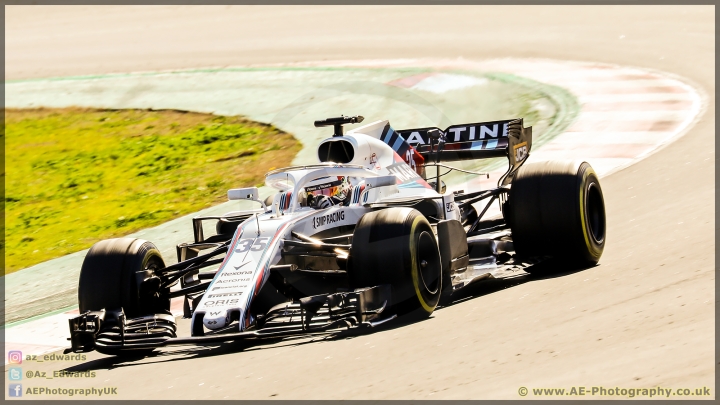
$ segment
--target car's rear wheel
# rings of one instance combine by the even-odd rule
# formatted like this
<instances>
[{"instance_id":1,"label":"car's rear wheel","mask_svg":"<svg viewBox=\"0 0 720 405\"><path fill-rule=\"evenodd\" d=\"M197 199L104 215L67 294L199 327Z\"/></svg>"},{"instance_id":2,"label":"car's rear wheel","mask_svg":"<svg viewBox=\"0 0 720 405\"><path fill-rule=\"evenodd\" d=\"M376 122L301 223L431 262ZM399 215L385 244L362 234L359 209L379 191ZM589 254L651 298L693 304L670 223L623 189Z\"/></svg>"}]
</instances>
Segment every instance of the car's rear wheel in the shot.
<instances>
[{"instance_id":1,"label":"car's rear wheel","mask_svg":"<svg viewBox=\"0 0 720 405\"><path fill-rule=\"evenodd\" d=\"M165 267L162 257L155 245L142 239L126 238L104 240L97 243L90 249L83 262L80 274L78 296L80 314L89 311L123 309L128 319L155 313L169 313L170 306L169 289L160 289L160 280L154 272Z\"/></svg>"},{"instance_id":2,"label":"car's rear wheel","mask_svg":"<svg viewBox=\"0 0 720 405\"><path fill-rule=\"evenodd\" d=\"M441 296L442 272L440 256L437 242L431 227L426 218L416 210L409 208L389 208L368 213L361 218L354 231L348 272L351 288L370 287L383 284L390 284L392 288L392 302L390 310L400 315L412 313L428 317L435 309Z\"/></svg>"},{"instance_id":3,"label":"car's rear wheel","mask_svg":"<svg viewBox=\"0 0 720 405\"><path fill-rule=\"evenodd\" d=\"M598 262L603 252L606 239L606 221L603 195L598 177L588 162L538 162L520 168L513 180L506 208L506 218L512 230L514 248L518 255L529 257L536 256L552 256L562 262L574 265L591 265Z\"/></svg>"}]
</instances>

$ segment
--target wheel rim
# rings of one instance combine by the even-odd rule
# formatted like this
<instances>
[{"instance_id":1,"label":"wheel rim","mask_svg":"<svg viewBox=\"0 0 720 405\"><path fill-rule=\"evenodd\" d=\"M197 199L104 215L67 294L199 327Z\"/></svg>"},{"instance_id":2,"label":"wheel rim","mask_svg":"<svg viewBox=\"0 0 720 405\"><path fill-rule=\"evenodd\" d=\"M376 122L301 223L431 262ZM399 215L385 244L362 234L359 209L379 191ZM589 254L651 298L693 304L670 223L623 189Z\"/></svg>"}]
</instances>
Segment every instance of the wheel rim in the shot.
<instances>
[{"instance_id":1,"label":"wheel rim","mask_svg":"<svg viewBox=\"0 0 720 405\"><path fill-rule=\"evenodd\" d=\"M417 247L417 260L420 277L425 288L430 294L436 294L439 288L440 272L440 264L439 255L435 241L434 236L424 230L418 238Z\"/></svg>"},{"instance_id":2,"label":"wheel rim","mask_svg":"<svg viewBox=\"0 0 720 405\"><path fill-rule=\"evenodd\" d=\"M587 221L591 237L592 237L596 244L600 244L604 241L605 231L605 216L603 200L600 190L597 184L593 182L588 187L586 203Z\"/></svg>"},{"instance_id":3,"label":"wheel rim","mask_svg":"<svg viewBox=\"0 0 720 405\"><path fill-rule=\"evenodd\" d=\"M151 308L153 312L158 312L167 309L162 301L167 300L169 304L169 297L166 296L170 288L161 288L162 280L157 276L157 271L165 266L161 256L155 255L149 255L148 259L143 265L143 271L151 271L151 276L143 281L138 287L139 297L142 302L141 306ZM156 284L150 284L153 279Z\"/></svg>"}]
</instances>

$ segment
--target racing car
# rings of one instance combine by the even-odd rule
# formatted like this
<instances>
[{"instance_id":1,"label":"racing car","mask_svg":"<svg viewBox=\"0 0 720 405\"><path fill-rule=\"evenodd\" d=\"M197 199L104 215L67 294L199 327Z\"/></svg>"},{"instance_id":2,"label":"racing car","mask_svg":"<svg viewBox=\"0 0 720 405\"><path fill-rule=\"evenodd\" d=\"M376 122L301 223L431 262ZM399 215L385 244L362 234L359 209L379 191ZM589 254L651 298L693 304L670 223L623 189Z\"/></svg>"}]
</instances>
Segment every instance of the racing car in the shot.
<instances>
[{"instance_id":1,"label":"racing car","mask_svg":"<svg viewBox=\"0 0 720 405\"><path fill-rule=\"evenodd\" d=\"M549 258L575 265L591 265L599 261L605 245L605 209L599 178L587 162L541 162L525 165L532 147L532 127L524 127L521 119L453 125L444 130L434 127L394 130L385 119L344 132L344 125L362 123L363 116L343 116L315 121L315 127L333 127L333 134L318 144L316 164L277 169L266 174L265 184L276 191L264 200L255 186L228 190L228 200L245 201L249 209L193 219L194 241L177 244L177 264L167 265L154 243L136 238L109 239L94 244L83 261L78 286L79 316L69 320L71 347L66 352L98 351L107 355L143 354L164 346L318 334L357 328L373 328L402 316L429 317L438 306L448 304L457 291L481 279L505 277ZM448 191L441 177L454 170L474 176L487 175L453 166L447 163L506 156L509 166L493 189ZM171 299L182 296L184 317L190 319L190 336L178 337L175 317L169 312ZM500 215L485 217L492 204L499 204ZM215 235L206 236L203 224L214 225Z\"/></svg>"}]
</instances>

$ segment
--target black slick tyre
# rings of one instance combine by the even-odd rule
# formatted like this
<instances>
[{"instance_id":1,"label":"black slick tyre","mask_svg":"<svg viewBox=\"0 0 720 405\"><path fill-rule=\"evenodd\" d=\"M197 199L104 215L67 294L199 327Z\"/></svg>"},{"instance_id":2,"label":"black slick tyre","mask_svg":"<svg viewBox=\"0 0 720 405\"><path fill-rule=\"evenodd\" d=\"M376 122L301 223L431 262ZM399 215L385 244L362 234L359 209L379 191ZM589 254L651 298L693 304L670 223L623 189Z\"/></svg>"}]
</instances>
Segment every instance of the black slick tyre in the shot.
<instances>
[{"instance_id":1,"label":"black slick tyre","mask_svg":"<svg viewBox=\"0 0 720 405\"><path fill-rule=\"evenodd\" d=\"M150 314L169 312L170 306L169 291L160 290L160 280L154 272L165 267L164 262L158 249L150 242L141 239L127 238L105 240L96 243L89 251L83 262L79 280L78 297L80 313L88 311L123 309L128 319Z\"/></svg>"},{"instance_id":2,"label":"black slick tyre","mask_svg":"<svg viewBox=\"0 0 720 405\"><path fill-rule=\"evenodd\" d=\"M430 225L425 217L415 209L403 207L385 209L368 213L361 218L355 229L350 254L350 262L348 273L351 288L371 287L383 284L390 284L392 288L392 304L390 310L400 315L412 313L421 316L429 316L436 308L440 299L442 286L442 270L438 245Z\"/></svg>"},{"instance_id":3,"label":"black slick tyre","mask_svg":"<svg viewBox=\"0 0 720 405\"><path fill-rule=\"evenodd\" d=\"M521 167L513 179L506 208L506 219L510 225L516 253L522 257L543 256L552 256L560 262L572 265L592 265L598 262L603 252L606 239L606 221L603 194L597 174L587 162L559 162L551 161L534 163Z\"/></svg>"}]
</instances>

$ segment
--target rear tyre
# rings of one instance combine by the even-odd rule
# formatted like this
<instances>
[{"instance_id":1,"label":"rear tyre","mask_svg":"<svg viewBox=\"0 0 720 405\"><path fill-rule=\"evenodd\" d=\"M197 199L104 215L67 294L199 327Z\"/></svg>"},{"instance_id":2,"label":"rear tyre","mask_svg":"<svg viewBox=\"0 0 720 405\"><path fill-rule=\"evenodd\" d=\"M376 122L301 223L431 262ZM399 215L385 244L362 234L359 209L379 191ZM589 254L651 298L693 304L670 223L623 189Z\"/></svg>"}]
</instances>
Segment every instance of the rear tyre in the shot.
<instances>
[{"instance_id":1,"label":"rear tyre","mask_svg":"<svg viewBox=\"0 0 720 405\"><path fill-rule=\"evenodd\" d=\"M169 313L170 306L169 289L160 290L160 280L154 272L165 267L164 262L158 249L150 242L141 239L127 238L105 240L96 243L90 250L85 258L81 269L78 292L79 307L80 313L104 309L111 310L122 308L128 318L135 318L140 316L158 313Z\"/></svg>"},{"instance_id":2,"label":"rear tyre","mask_svg":"<svg viewBox=\"0 0 720 405\"><path fill-rule=\"evenodd\" d=\"M523 257L542 256L552 256L562 263L573 265L592 265L598 262L603 252L606 239L606 221L603 195L598 177L588 162L538 162L520 168L512 183L506 208L506 218L511 227L514 247L518 255Z\"/></svg>"},{"instance_id":3,"label":"rear tyre","mask_svg":"<svg viewBox=\"0 0 720 405\"><path fill-rule=\"evenodd\" d=\"M392 297L391 310L401 316L411 313L424 317L429 316L436 308L440 298L442 286L442 269L437 241L430 225L425 217L416 210L405 208L390 208L365 214L358 223L353 235L348 272L351 288L371 287L383 284L390 284L392 288Z\"/></svg>"}]
</instances>

